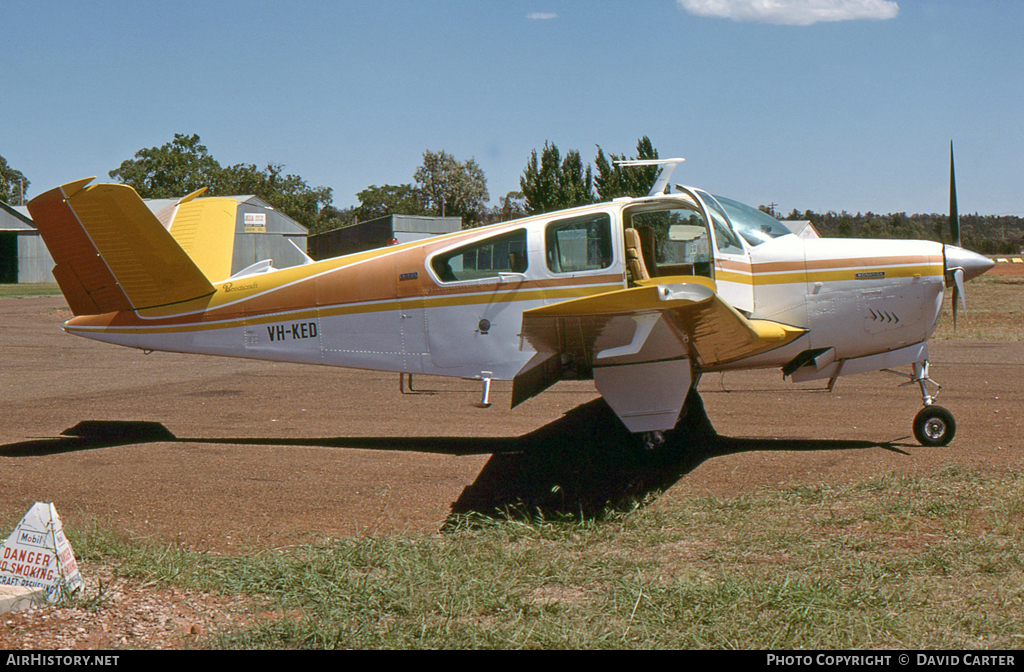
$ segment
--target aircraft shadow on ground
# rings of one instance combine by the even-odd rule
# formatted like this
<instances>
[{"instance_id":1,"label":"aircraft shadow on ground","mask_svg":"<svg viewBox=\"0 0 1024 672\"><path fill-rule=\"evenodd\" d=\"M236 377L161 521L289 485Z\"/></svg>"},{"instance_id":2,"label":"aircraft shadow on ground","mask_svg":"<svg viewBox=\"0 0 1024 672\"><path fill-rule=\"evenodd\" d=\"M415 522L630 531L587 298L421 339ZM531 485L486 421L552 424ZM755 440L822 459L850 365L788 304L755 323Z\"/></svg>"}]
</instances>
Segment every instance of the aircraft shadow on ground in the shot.
<instances>
[{"instance_id":1,"label":"aircraft shadow on ground","mask_svg":"<svg viewBox=\"0 0 1024 672\"><path fill-rule=\"evenodd\" d=\"M862 441L724 437L716 432L707 417L699 396L691 395L686 411L675 429L665 434L665 443L656 450L645 450L636 436L629 433L601 398L578 407L549 424L524 436L505 438L427 437L347 437L296 439L282 438L178 438L158 422L116 421L83 421L58 436L0 445L0 457L44 456L100 448L159 442L314 447L423 452L456 455L492 455L473 483L467 486L452 505L448 524L462 524L466 516L593 517L651 501L709 458L751 451L815 451L881 448L901 452L898 441L881 443Z\"/></svg>"}]
</instances>

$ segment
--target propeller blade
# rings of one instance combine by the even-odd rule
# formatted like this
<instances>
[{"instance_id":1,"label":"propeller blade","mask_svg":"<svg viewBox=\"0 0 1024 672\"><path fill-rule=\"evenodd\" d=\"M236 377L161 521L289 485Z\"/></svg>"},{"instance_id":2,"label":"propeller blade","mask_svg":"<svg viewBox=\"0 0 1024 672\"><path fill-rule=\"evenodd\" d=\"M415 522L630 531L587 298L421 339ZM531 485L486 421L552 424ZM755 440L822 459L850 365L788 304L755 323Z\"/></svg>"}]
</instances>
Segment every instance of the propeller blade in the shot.
<instances>
[{"instance_id":1,"label":"propeller blade","mask_svg":"<svg viewBox=\"0 0 1024 672\"><path fill-rule=\"evenodd\" d=\"M952 296L952 309L954 329L956 331L957 323L957 312L958 304L966 310L964 283L964 270L961 268L955 268L952 273L954 284Z\"/></svg>"},{"instance_id":2,"label":"propeller blade","mask_svg":"<svg viewBox=\"0 0 1024 672\"><path fill-rule=\"evenodd\" d=\"M954 244L958 247L962 247L961 240L956 194L953 143L951 139L950 146L950 209L949 220L951 237Z\"/></svg>"}]
</instances>

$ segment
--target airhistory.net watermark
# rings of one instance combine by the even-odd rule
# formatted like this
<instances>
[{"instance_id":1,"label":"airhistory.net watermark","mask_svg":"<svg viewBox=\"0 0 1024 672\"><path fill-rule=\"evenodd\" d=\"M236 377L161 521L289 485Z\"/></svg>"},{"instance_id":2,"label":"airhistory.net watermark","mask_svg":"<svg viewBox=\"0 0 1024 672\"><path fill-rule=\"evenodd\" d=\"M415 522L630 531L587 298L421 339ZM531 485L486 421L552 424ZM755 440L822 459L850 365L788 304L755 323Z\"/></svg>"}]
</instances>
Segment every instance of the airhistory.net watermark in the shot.
<instances>
[{"instance_id":1,"label":"airhistory.net watermark","mask_svg":"<svg viewBox=\"0 0 1024 672\"><path fill-rule=\"evenodd\" d=\"M47 654L17 654L11 653L6 656L6 665L47 666L65 666L74 667L97 666L117 666L119 655L69 655Z\"/></svg>"}]
</instances>

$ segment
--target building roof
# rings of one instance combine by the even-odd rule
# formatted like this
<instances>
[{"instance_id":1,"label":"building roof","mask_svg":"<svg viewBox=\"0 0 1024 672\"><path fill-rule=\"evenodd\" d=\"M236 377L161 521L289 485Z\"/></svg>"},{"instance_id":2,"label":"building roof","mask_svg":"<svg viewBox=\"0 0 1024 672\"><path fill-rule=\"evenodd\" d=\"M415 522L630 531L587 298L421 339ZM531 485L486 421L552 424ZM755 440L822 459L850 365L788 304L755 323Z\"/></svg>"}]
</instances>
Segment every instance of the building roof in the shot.
<instances>
[{"instance_id":1,"label":"building roof","mask_svg":"<svg viewBox=\"0 0 1024 672\"><path fill-rule=\"evenodd\" d=\"M820 234L809 220L780 220L782 224L788 228L791 232L801 238L819 238Z\"/></svg>"},{"instance_id":2,"label":"building roof","mask_svg":"<svg viewBox=\"0 0 1024 672\"><path fill-rule=\"evenodd\" d=\"M0 200L0 231L34 231L35 227L24 206L12 206Z\"/></svg>"},{"instance_id":3,"label":"building roof","mask_svg":"<svg viewBox=\"0 0 1024 672\"><path fill-rule=\"evenodd\" d=\"M274 222L270 232L288 235L307 235L307 229L286 214L270 205L260 198L254 195L233 195L225 197L236 200L242 205L269 210L275 213ZM18 231L25 230L34 231L35 227L26 206L12 206L0 201L0 231ZM181 200L177 198L165 198L161 199L142 199L152 213L157 214Z\"/></svg>"},{"instance_id":4,"label":"building roof","mask_svg":"<svg viewBox=\"0 0 1024 672\"><path fill-rule=\"evenodd\" d=\"M458 231L463 227L461 217L442 217L407 215L396 215L389 215L392 219L392 230L395 232L440 234Z\"/></svg>"}]
</instances>

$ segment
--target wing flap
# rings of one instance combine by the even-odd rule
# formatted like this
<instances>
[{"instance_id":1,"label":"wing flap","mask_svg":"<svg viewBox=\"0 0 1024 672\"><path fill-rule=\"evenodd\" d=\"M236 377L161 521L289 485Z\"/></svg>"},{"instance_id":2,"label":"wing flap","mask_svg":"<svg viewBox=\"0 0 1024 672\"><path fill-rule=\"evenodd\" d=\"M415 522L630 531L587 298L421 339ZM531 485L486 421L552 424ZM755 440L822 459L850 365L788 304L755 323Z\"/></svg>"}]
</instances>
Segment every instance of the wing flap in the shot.
<instances>
[{"instance_id":1,"label":"wing flap","mask_svg":"<svg viewBox=\"0 0 1024 672\"><path fill-rule=\"evenodd\" d=\"M784 345L803 334L806 330L765 320L749 319L718 297L711 282L703 278L691 278L684 282L649 284L537 308L523 314L523 338L539 352L569 354L575 361L586 360L591 367L604 351L606 357L639 354L644 344L636 341L638 332L645 338L651 331L647 326L650 320L643 315L658 314L674 328L679 338L678 356L691 356L702 367L711 367L749 357ZM621 329L622 317L632 318L633 329ZM657 356L666 356L663 346Z\"/></svg>"}]
</instances>

